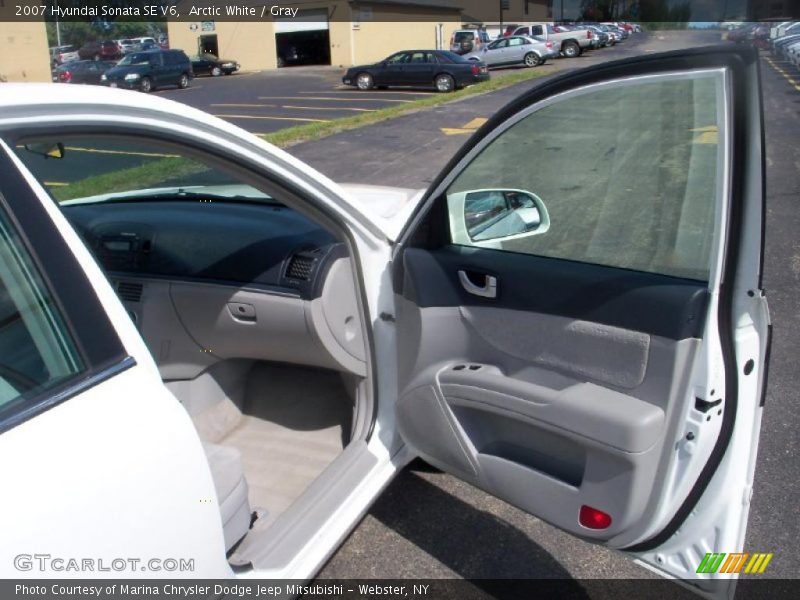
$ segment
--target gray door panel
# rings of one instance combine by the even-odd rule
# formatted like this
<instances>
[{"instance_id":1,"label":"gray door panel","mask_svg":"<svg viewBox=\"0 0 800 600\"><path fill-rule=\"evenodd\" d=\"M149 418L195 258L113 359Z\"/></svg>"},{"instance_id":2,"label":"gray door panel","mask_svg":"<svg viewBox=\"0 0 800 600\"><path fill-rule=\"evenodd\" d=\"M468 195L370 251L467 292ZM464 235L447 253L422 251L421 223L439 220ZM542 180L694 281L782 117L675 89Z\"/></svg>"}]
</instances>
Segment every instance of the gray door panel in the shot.
<instances>
[{"instance_id":1,"label":"gray door panel","mask_svg":"<svg viewBox=\"0 0 800 600\"><path fill-rule=\"evenodd\" d=\"M658 469L661 455L671 439L667 424L674 401L688 392L688 369L699 348L699 339L677 341L615 328L613 332L577 326L580 322L553 315L523 313L498 308L422 307L398 296L399 316L406 327L400 328L400 357L416 357L401 365L401 392L397 413L401 434L423 458L576 535L601 540L611 539L642 516L654 487L660 486ZM581 505L601 506L615 516L612 526L602 531L587 530L578 520ZM504 319L530 334L527 346L517 345L522 336L504 337L490 326L496 319ZM623 377L619 368L628 362L635 363ZM587 349L582 356L570 354L577 345Z\"/></svg>"}]
</instances>

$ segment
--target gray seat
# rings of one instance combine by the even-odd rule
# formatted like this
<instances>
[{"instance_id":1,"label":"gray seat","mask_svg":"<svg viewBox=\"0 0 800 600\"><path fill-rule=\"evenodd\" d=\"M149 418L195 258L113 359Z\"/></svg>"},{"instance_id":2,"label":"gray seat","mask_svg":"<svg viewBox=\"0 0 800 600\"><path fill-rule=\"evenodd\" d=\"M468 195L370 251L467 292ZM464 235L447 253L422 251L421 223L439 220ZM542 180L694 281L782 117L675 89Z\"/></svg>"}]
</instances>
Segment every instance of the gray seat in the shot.
<instances>
[{"instance_id":1,"label":"gray seat","mask_svg":"<svg viewBox=\"0 0 800 600\"><path fill-rule=\"evenodd\" d=\"M244 475L241 454L236 448L203 442L204 447L211 470L219 504L224 533L226 551L231 549L249 530L251 519L251 511L248 498L248 485Z\"/></svg>"}]
</instances>

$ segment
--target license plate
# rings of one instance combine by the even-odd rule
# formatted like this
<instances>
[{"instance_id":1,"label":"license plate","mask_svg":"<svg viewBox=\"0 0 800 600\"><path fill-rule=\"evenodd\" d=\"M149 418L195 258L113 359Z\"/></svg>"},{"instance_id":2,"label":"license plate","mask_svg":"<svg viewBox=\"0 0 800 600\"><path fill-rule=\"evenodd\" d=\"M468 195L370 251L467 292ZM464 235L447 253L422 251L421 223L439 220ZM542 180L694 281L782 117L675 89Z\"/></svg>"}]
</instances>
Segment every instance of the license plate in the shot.
<instances>
[{"instance_id":1,"label":"license plate","mask_svg":"<svg viewBox=\"0 0 800 600\"><path fill-rule=\"evenodd\" d=\"M110 87L114 88L118 87L118 84L116 83L112 83L111 82Z\"/></svg>"}]
</instances>

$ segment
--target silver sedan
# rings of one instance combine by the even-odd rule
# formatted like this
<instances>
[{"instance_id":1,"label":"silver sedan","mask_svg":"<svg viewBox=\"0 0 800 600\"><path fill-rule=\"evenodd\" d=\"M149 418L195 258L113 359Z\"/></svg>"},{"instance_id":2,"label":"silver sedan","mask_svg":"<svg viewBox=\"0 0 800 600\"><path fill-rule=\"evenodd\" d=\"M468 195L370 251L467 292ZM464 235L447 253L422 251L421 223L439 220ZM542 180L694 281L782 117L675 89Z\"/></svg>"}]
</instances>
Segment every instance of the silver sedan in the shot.
<instances>
[{"instance_id":1,"label":"silver sedan","mask_svg":"<svg viewBox=\"0 0 800 600\"><path fill-rule=\"evenodd\" d=\"M560 49L555 47L556 43L546 41L536 38L524 36L512 36L498 39L479 50L464 55L465 59L480 61L491 67L507 66L520 64L531 67L543 64L549 58L557 58Z\"/></svg>"}]
</instances>

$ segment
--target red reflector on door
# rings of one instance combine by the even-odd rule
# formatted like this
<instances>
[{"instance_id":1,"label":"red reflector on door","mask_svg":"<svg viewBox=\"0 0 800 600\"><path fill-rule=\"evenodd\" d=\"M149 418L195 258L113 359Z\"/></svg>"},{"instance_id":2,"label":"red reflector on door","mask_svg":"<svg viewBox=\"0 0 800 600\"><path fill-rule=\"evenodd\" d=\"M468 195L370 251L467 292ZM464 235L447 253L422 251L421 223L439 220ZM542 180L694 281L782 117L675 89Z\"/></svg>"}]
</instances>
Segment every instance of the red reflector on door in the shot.
<instances>
[{"instance_id":1,"label":"red reflector on door","mask_svg":"<svg viewBox=\"0 0 800 600\"><path fill-rule=\"evenodd\" d=\"M606 529L611 525L612 521L611 516L604 512L584 504L580 509L579 521L582 526L591 529Z\"/></svg>"}]
</instances>

